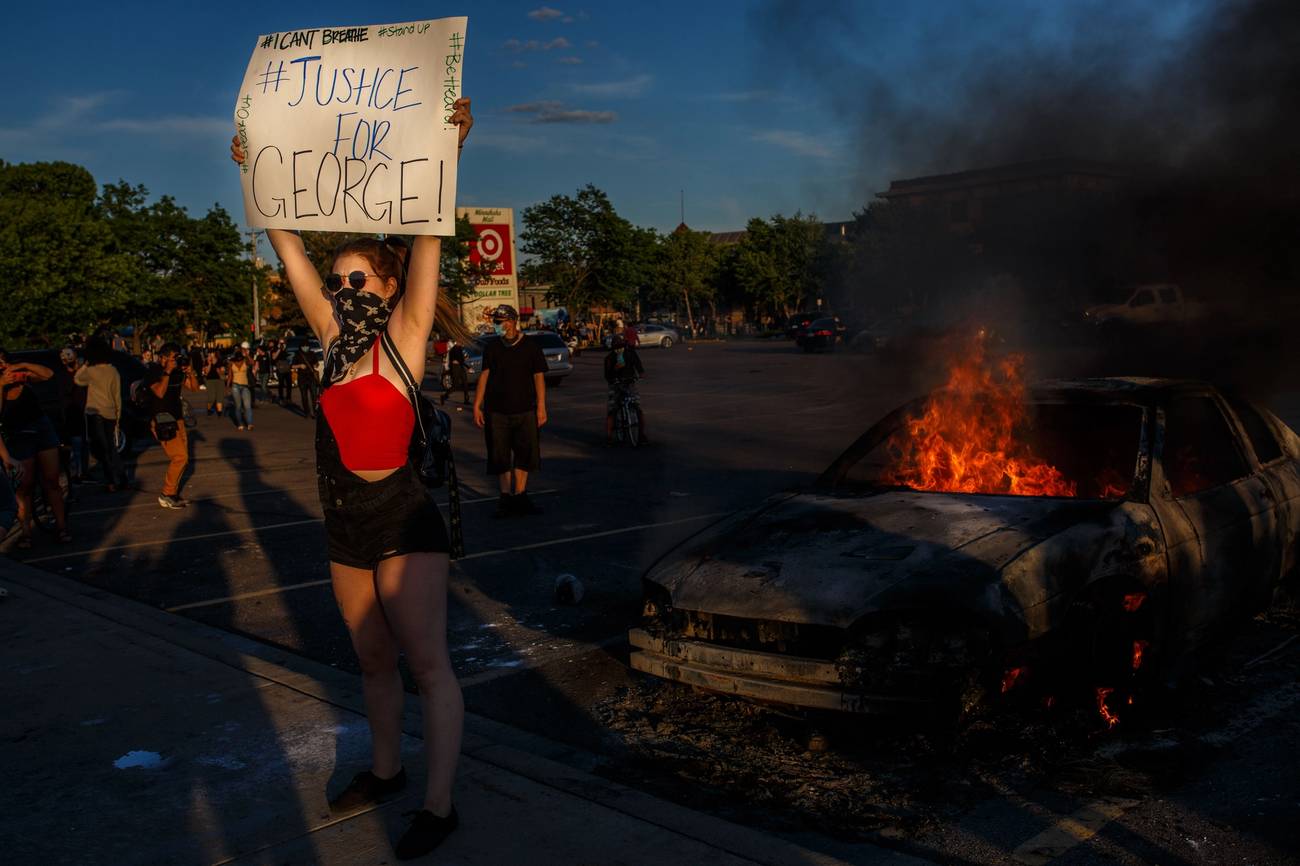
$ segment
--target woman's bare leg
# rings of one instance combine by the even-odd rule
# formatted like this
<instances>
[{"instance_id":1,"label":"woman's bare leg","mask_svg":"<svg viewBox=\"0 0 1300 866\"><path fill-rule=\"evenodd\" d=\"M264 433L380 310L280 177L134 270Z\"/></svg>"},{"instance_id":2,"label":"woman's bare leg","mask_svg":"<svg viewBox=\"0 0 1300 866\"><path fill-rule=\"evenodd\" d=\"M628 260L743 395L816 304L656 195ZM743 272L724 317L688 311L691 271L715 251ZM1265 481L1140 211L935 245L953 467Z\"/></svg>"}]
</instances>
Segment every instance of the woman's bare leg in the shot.
<instances>
[{"instance_id":1,"label":"woman's bare leg","mask_svg":"<svg viewBox=\"0 0 1300 866\"><path fill-rule=\"evenodd\" d=\"M449 562L447 554L413 553L381 561L376 571L376 584L391 626L420 690L428 774L424 808L440 817L448 814L452 805L452 791L461 743L464 715L463 697L450 661L447 645L447 589Z\"/></svg>"},{"instance_id":2,"label":"woman's bare leg","mask_svg":"<svg viewBox=\"0 0 1300 866\"><path fill-rule=\"evenodd\" d=\"M58 530L63 531L67 528L64 498L59 481L60 472L59 459L59 453L57 449L48 449L37 453L36 462L44 495L51 508Z\"/></svg>"},{"instance_id":3,"label":"woman's bare leg","mask_svg":"<svg viewBox=\"0 0 1300 866\"><path fill-rule=\"evenodd\" d=\"M34 530L33 495L35 484L35 461L32 457L19 461L21 468L21 474L18 487L15 492L18 505L18 521L22 535L28 538L32 537Z\"/></svg>"},{"instance_id":4,"label":"woman's bare leg","mask_svg":"<svg viewBox=\"0 0 1300 866\"><path fill-rule=\"evenodd\" d=\"M398 668L398 646L386 620L377 592L374 572L330 562L330 569L334 595L352 640L362 673L363 692L372 740L372 773L385 779L395 776L402 767L400 753L401 725L405 694Z\"/></svg>"}]
</instances>

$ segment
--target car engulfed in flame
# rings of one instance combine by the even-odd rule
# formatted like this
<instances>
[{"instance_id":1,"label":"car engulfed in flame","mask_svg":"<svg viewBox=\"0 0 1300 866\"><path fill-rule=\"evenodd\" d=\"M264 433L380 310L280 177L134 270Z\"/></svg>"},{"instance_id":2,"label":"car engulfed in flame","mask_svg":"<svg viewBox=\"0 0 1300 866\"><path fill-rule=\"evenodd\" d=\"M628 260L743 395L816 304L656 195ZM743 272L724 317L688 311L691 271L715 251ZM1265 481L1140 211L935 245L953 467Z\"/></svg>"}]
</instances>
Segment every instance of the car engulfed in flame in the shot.
<instances>
[{"instance_id":1,"label":"car engulfed in flame","mask_svg":"<svg viewBox=\"0 0 1300 866\"><path fill-rule=\"evenodd\" d=\"M1015 459L1052 469L1036 477L1065 485L1051 494L1014 494L1005 485L993 492L915 488L899 480L900 440L935 403L934 396L900 408L863 434L807 492L780 494L716 523L650 569L645 576L643 621L630 632L633 668L660 677L759 701L856 713L892 713L921 707L967 709L998 695L1020 690L1042 671L1067 668L1095 686L1097 713L1110 727L1133 701L1140 679L1169 675L1193 649L1239 616L1265 605L1278 582L1295 574L1300 545L1300 439L1272 415L1202 384L1160 380L1108 379L1048 382L1022 392L1024 416L1011 424L1026 441ZM1206 433L1209 419L1221 424L1223 436ZM1228 464L1210 448L1232 449ZM939 475L956 476L940 457Z\"/></svg>"}]
</instances>

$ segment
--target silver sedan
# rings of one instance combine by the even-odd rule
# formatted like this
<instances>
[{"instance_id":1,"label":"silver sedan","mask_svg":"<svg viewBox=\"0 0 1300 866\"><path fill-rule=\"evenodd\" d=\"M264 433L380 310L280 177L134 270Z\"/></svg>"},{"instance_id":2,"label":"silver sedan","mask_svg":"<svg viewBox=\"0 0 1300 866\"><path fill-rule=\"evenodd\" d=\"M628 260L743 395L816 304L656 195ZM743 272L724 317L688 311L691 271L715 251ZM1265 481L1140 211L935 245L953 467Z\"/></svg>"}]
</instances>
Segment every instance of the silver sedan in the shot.
<instances>
[{"instance_id":1,"label":"silver sedan","mask_svg":"<svg viewBox=\"0 0 1300 866\"><path fill-rule=\"evenodd\" d=\"M646 324L638 327L638 347L652 347L669 348L682 340L678 331L670 327L656 324Z\"/></svg>"}]
</instances>

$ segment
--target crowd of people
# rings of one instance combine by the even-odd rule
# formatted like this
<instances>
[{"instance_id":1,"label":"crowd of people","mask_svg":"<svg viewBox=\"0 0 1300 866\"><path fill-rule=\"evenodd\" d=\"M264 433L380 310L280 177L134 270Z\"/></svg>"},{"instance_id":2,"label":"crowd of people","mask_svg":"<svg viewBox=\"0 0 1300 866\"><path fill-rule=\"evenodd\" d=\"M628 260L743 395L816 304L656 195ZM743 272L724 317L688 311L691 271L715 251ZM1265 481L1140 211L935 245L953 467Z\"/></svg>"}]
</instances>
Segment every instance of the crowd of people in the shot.
<instances>
[{"instance_id":1,"label":"crowd of people","mask_svg":"<svg viewBox=\"0 0 1300 866\"><path fill-rule=\"evenodd\" d=\"M0 535L18 523L18 550L33 547L38 513L49 523L59 544L72 542L65 504L78 486L91 480L92 460L100 482L108 493L140 489L129 476L123 452L130 451L132 435L152 437L168 457L169 465L157 502L164 508L182 508L188 504L180 492L191 454L185 422L197 409L211 416L230 417L238 431L253 431L253 407L260 401L292 407L296 401L304 417L314 417L319 396L321 359L308 343L293 348L283 339L227 347L191 345L188 349L156 338L146 342L133 354L119 333L105 327L90 337L71 336L53 362L54 353L35 353L40 360L15 359L0 349L0 457L9 483L0 483Z\"/></svg>"}]
</instances>

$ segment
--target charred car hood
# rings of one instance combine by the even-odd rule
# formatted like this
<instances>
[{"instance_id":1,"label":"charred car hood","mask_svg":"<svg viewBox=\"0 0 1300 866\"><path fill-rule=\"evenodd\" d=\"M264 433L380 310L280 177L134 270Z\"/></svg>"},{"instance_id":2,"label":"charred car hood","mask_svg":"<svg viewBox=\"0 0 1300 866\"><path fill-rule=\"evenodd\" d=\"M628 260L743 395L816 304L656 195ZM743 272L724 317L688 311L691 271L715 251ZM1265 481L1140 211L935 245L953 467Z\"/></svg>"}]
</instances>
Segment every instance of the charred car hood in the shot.
<instances>
[{"instance_id":1,"label":"charred car hood","mask_svg":"<svg viewBox=\"0 0 1300 866\"><path fill-rule=\"evenodd\" d=\"M774 497L761 506L733 515L698 536L685 551L660 562L646 577L667 589L675 607L745 618L779 620L846 627L878 606L902 604L910 592L916 604L968 607L996 593L1003 567L1025 550L1081 520L1096 519L1113 509L1117 503L1080 500L889 491L865 496L803 494Z\"/></svg>"}]
</instances>

